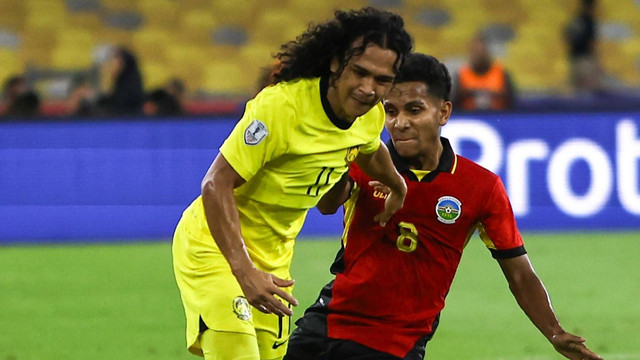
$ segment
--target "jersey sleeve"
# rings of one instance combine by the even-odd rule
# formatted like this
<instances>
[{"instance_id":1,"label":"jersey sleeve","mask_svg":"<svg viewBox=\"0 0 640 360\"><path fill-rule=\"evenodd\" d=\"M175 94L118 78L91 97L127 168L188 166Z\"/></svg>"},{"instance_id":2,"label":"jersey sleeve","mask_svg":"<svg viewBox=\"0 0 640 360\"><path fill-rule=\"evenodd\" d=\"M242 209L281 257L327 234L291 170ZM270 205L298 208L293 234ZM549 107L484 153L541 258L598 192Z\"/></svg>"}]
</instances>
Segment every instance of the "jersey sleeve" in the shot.
<instances>
[{"instance_id":1,"label":"jersey sleeve","mask_svg":"<svg viewBox=\"0 0 640 360\"><path fill-rule=\"evenodd\" d=\"M384 108L381 102L380 102L370 110L366 119L363 120L368 121L374 121L376 125L376 136L373 137L371 141L365 144L360 148L360 152L364 154L371 154L378 150L380 143L380 133L383 131L385 119L385 113ZM369 118L370 115L373 118Z\"/></svg>"},{"instance_id":2,"label":"jersey sleeve","mask_svg":"<svg viewBox=\"0 0 640 360\"><path fill-rule=\"evenodd\" d=\"M288 140L285 122L294 116L293 105L286 97L274 92L273 88L268 88L259 94L252 100L247 103L244 114L222 145L219 150L234 169L246 182L250 179L267 163L285 153L288 146Z\"/></svg>"},{"instance_id":3,"label":"jersey sleeve","mask_svg":"<svg viewBox=\"0 0 640 360\"><path fill-rule=\"evenodd\" d=\"M491 252L492 256L497 259L511 258L526 254L522 238L518 230L512 208L502 181L496 176L494 184L486 203L478 228L480 237Z\"/></svg>"}]
</instances>

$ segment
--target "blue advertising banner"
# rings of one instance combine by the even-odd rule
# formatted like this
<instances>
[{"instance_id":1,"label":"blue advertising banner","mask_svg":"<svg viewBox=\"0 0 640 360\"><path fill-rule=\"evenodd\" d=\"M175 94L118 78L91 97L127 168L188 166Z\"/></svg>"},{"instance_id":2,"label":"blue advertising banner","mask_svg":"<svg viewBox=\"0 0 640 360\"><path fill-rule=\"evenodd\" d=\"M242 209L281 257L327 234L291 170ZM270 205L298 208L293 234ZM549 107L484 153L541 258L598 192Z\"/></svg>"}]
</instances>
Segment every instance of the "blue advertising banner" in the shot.
<instances>
[{"instance_id":1,"label":"blue advertising banner","mask_svg":"<svg viewBox=\"0 0 640 360\"><path fill-rule=\"evenodd\" d=\"M201 179L217 153L218 148L234 126L234 121L198 120L181 119L174 121L131 121L0 124L0 241L85 240L170 238L182 211L199 193Z\"/></svg>"},{"instance_id":2,"label":"blue advertising banner","mask_svg":"<svg viewBox=\"0 0 640 360\"><path fill-rule=\"evenodd\" d=\"M201 180L223 141L236 123L231 119L185 119L152 122L135 119L106 122L0 123L0 242L14 242L72 240L168 239L183 210L199 193ZM517 114L483 115L454 118L443 129L442 134L450 139L455 150L460 154L478 162L501 176L509 193L520 229L532 230L640 229L640 113L563 114ZM324 216L312 209L302 235L340 235L341 216Z\"/></svg>"},{"instance_id":3,"label":"blue advertising banner","mask_svg":"<svg viewBox=\"0 0 640 360\"><path fill-rule=\"evenodd\" d=\"M640 150L640 114L607 114L554 114L503 115L461 118L453 120L443 128L442 135L450 139L453 147L458 153L475 161L501 176L509 194L520 229L553 230L578 229L640 229L640 179L639 174Z\"/></svg>"}]
</instances>

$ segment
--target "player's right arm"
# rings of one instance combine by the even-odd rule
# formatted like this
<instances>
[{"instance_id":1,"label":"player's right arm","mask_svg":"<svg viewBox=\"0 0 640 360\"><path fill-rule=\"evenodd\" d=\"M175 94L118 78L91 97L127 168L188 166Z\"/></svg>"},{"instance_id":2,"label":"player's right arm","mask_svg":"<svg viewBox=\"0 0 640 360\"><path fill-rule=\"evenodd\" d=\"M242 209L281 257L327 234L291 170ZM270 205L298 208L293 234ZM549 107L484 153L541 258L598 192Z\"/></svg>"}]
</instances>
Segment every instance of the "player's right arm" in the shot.
<instances>
[{"instance_id":1,"label":"player's right arm","mask_svg":"<svg viewBox=\"0 0 640 360\"><path fill-rule=\"evenodd\" d=\"M402 208L407 192L407 186L403 178L396 169L394 165L387 147L381 142L378 148L373 153L367 154L360 152L354 162L368 175L373 179L378 181L387 186L391 191L385 201L385 207L383 212L374 217L374 221L379 222L381 226L385 226L393 214Z\"/></svg>"},{"instance_id":2,"label":"player's right arm","mask_svg":"<svg viewBox=\"0 0 640 360\"><path fill-rule=\"evenodd\" d=\"M350 195L353 186L348 170L342 177L320 200L316 206L320 213L324 215L333 214L347 201Z\"/></svg>"},{"instance_id":3,"label":"player's right arm","mask_svg":"<svg viewBox=\"0 0 640 360\"><path fill-rule=\"evenodd\" d=\"M239 217L233 189L243 184L245 180L236 172L223 155L219 154L207 172L201 184L203 203L208 226L216 243L230 265L232 272L240 285L248 302L259 310L266 313L274 313L281 316L286 315L292 315L292 311L273 295L277 295L293 305L297 305L297 300L279 287L293 286L293 280L285 280L257 269L250 258L241 235Z\"/></svg>"}]
</instances>

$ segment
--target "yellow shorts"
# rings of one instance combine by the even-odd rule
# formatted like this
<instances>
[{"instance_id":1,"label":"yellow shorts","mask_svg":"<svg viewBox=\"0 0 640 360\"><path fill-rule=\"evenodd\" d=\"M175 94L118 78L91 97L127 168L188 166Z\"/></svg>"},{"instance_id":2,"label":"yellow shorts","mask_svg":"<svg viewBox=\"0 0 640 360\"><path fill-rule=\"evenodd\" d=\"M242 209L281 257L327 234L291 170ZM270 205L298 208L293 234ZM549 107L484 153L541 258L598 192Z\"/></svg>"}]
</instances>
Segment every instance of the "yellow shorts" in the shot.
<instances>
[{"instance_id":1,"label":"yellow shorts","mask_svg":"<svg viewBox=\"0 0 640 360\"><path fill-rule=\"evenodd\" d=\"M233 333L250 334L255 336L260 350L261 359L277 359L284 356L290 329L290 317L282 318L273 314L265 314L249 305L226 260L217 247L209 232L201 231L202 224L196 224L197 220L188 209L183 215L175 231L172 248L174 272L185 311L187 325L186 334L188 351L197 355L203 356L200 340L201 333L206 329ZM284 278L290 278L288 269L280 269L274 275ZM285 291L291 292L292 288L285 288Z\"/></svg>"}]
</instances>

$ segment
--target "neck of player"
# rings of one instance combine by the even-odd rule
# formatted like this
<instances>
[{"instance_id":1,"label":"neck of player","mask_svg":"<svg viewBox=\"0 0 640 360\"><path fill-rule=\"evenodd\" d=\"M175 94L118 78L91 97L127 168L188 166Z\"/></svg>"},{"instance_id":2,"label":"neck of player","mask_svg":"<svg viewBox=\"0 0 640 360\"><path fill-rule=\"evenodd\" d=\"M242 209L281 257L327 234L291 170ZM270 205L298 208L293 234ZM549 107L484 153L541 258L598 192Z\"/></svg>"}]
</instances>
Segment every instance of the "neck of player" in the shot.
<instances>
[{"instance_id":1,"label":"neck of player","mask_svg":"<svg viewBox=\"0 0 640 360\"><path fill-rule=\"evenodd\" d=\"M425 170L432 171L436 169L439 165L439 161L443 151L443 147L439 137L432 141L419 152L415 157L410 159L406 159L410 168L417 170Z\"/></svg>"}]
</instances>

